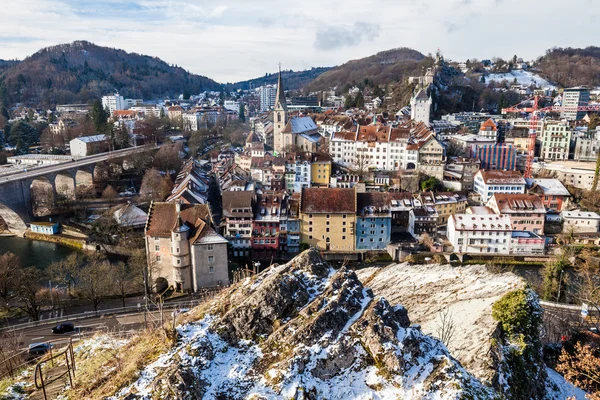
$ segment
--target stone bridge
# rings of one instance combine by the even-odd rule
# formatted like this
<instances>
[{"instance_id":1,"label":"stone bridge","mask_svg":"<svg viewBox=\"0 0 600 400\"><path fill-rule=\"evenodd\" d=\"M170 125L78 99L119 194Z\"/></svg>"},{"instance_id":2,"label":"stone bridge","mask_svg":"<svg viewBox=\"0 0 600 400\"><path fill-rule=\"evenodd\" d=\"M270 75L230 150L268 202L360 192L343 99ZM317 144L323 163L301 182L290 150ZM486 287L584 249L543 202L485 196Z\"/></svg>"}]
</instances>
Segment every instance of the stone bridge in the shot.
<instances>
[{"instance_id":1,"label":"stone bridge","mask_svg":"<svg viewBox=\"0 0 600 400\"><path fill-rule=\"evenodd\" d=\"M27 229L26 223L33 219L32 196L32 186L36 183L44 183L52 188L52 198L55 202L58 192L76 200L77 186L93 184L96 166L106 161L116 160L125 160L129 156L139 153L155 150L157 147L153 145L148 145L99 154L59 164L29 169L22 172L12 174L8 176L0 176L0 216L6 223L11 232L20 234Z\"/></svg>"}]
</instances>

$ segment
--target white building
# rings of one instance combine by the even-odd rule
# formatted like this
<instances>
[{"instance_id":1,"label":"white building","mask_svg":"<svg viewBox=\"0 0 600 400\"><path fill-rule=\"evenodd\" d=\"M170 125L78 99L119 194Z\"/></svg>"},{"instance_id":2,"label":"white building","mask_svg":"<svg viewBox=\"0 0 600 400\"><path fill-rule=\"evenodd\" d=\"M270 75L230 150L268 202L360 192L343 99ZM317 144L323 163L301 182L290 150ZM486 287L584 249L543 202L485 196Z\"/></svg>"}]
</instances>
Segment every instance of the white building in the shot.
<instances>
[{"instance_id":1,"label":"white building","mask_svg":"<svg viewBox=\"0 0 600 400\"><path fill-rule=\"evenodd\" d=\"M275 104L277 91L277 85L267 85L259 87L260 99L260 108L261 112L265 112L273 108Z\"/></svg>"},{"instance_id":2,"label":"white building","mask_svg":"<svg viewBox=\"0 0 600 400\"><path fill-rule=\"evenodd\" d=\"M201 114L196 112L186 112L182 114L183 125L183 129L187 131L198 131L202 127L204 127Z\"/></svg>"},{"instance_id":3,"label":"white building","mask_svg":"<svg viewBox=\"0 0 600 400\"><path fill-rule=\"evenodd\" d=\"M165 109L162 107L158 105L152 104L142 104L130 108L131 111L135 111L135 112L143 114L146 117L152 116L157 117L161 117L161 114L166 114Z\"/></svg>"},{"instance_id":4,"label":"white building","mask_svg":"<svg viewBox=\"0 0 600 400\"><path fill-rule=\"evenodd\" d=\"M600 139L597 138L597 135L588 135L584 136L576 137L576 141L574 159L580 161L591 161L595 162L597 158L598 152L600 152Z\"/></svg>"},{"instance_id":5,"label":"white building","mask_svg":"<svg viewBox=\"0 0 600 400\"><path fill-rule=\"evenodd\" d=\"M595 172L595 162L573 161L567 160L565 161L543 162L534 163L533 168L535 173L543 170L551 172L563 183L580 189L591 190L593 185L593 181ZM596 189L600 189L600 186Z\"/></svg>"},{"instance_id":6,"label":"white building","mask_svg":"<svg viewBox=\"0 0 600 400\"><path fill-rule=\"evenodd\" d=\"M125 100L122 96L117 93L102 97L102 104L103 108L109 110L109 115L112 115L115 110L123 110L127 109L127 104Z\"/></svg>"},{"instance_id":7,"label":"white building","mask_svg":"<svg viewBox=\"0 0 600 400\"><path fill-rule=\"evenodd\" d=\"M84 157L101 152L106 151L108 147L107 143L107 139L106 135L102 134L98 135L83 137L79 137L74 139L70 141L70 149L72 157Z\"/></svg>"},{"instance_id":8,"label":"white building","mask_svg":"<svg viewBox=\"0 0 600 400\"><path fill-rule=\"evenodd\" d=\"M545 121L544 127L541 133L541 140L542 144L541 153L542 158L546 160L568 160L572 131L568 123L564 121Z\"/></svg>"},{"instance_id":9,"label":"white building","mask_svg":"<svg viewBox=\"0 0 600 400\"><path fill-rule=\"evenodd\" d=\"M589 89L581 87L576 87L572 88L566 89L563 92L561 117L571 121L574 120L580 120L586 115L586 111L578 111L578 107L588 105L590 97L590 93Z\"/></svg>"},{"instance_id":10,"label":"white building","mask_svg":"<svg viewBox=\"0 0 600 400\"><path fill-rule=\"evenodd\" d=\"M443 160L443 149L434 137L433 132L428 130L424 124L420 124L413 128L405 127L394 128L390 126L376 125L358 126L352 131L335 132L330 140L329 151L333 162L354 169L362 169L366 171L370 168L381 170L416 169L422 164L440 164Z\"/></svg>"},{"instance_id":11,"label":"white building","mask_svg":"<svg viewBox=\"0 0 600 400\"><path fill-rule=\"evenodd\" d=\"M576 211L563 211L561 215L564 221L563 232L581 232L594 233L599 231L600 223L600 215L594 212L591 212L575 210Z\"/></svg>"},{"instance_id":12,"label":"white building","mask_svg":"<svg viewBox=\"0 0 600 400\"><path fill-rule=\"evenodd\" d=\"M432 100L427 94L425 90L421 89L412 98L410 102L411 108L411 119L418 122L423 122L428 125L430 121L430 115Z\"/></svg>"},{"instance_id":13,"label":"white building","mask_svg":"<svg viewBox=\"0 0 600 400\"><path fill-rule=\"evenodd\" d=\"M236 112L239 112L240 103L238 101L232 100L225 100L223 106L225 109Z\"/></svg>"},{"instance_id":14,"label":"white building","mask_svg":"<svg viewBox=\"0 0 600 400\"><path fill-rule=\"evenodd\" d=\"M475 175L474 184L474 190L481 196L481 200L485 203L492 197L494 193L525 193L526 182L520 172L516 171L488 170L481 170Z\"/></svg>"},{"instance_id":15,"label":"white building","mask_svg":"<svg viewBox=\"0 0 600 400\"><path fill-rule=\"evenodd\" d=\"M460 253L479 253L502 254L509 254L512 235L512 228L510 219L507 215L459 214L455 214L449 219L447 235L448 239L454 248L453 252Z\"/></svg>"}]
</instances>

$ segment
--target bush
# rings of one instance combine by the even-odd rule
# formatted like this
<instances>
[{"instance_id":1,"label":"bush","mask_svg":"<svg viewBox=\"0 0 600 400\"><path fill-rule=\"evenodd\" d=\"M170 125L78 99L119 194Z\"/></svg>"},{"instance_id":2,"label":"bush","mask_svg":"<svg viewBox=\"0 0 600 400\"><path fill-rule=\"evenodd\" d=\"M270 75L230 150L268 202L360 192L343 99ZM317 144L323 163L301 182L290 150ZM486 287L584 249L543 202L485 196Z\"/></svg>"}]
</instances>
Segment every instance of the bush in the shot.
<instances>
[{"instance_id":1,"label":"bush","mask_svg":"<svg viewBox=\"0 0 600 400\"><path fill-rule=\"evenodd\" d=\"M542 346L539 338L542 320L542 311L537 295L530 289L521 289L507 293L492 306L492 316L500 324L501 332L492 351L498 364L497 375L494 379L494 387L503 392L508 399L544 398L546 374L542 356Z\"/></svg>"}]
</instances>

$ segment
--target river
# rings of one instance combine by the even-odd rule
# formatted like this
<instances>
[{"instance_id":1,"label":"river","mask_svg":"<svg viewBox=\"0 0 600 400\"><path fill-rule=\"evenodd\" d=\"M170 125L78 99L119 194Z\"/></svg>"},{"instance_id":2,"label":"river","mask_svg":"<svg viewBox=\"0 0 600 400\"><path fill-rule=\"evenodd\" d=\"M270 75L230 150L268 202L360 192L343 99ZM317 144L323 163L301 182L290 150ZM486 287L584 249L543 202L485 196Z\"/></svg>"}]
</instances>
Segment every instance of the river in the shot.
<instances>
[{"instance_id":1,"label":"river","mask_svg":"<svg viewBox=\"0 0 600 400\"><path fill-rule=\"evenodd\" d=\"M18 256L23 266L35 266L43 270L52 263L63 259L77 250L56 244L47 242L30 240L19 237L0 237L0 254L11 252Z\"/></svg>"}]
</instances>

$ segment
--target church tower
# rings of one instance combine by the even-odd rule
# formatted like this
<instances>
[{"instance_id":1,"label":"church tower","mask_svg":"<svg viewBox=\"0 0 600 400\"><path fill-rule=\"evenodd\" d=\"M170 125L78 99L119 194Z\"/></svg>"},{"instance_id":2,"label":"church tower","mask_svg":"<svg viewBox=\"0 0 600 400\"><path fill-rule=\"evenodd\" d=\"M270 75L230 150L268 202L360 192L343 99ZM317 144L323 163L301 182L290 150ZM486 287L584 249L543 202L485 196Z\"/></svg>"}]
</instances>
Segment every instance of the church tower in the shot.
<instances>
[{"instance_id":1,"label":"church tower","mask_svg":"<svg viewBox=\"0 0 600 400\"><path fill-rule=\"evenodd\" d=\"M274 127L273 131L274 143L274 150L278 153L282 153L284 149L283 132L288 121L288 116L286 100L281 73L281 68L280 66L277 88L276 97L273 114L273 121Z\"/></svg>"}]
</instances>

